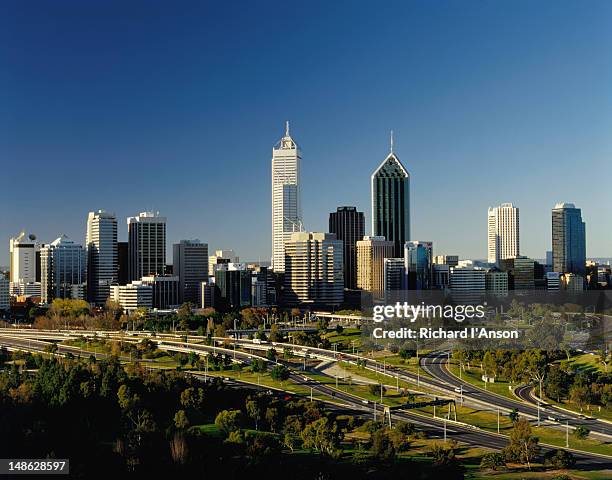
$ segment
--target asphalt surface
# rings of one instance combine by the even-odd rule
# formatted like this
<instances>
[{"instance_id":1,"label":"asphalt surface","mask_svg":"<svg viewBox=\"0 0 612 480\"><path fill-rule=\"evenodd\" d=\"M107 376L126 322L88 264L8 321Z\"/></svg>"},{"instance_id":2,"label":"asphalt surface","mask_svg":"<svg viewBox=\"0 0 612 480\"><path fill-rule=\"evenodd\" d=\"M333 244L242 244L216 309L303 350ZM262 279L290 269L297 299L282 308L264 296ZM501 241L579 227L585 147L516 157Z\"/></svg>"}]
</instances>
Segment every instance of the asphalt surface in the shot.
<instances>
[{"instance_id":1,"label":"asphalt surface","mask_svg":"<svg viewBox=\"0 0 612 480\"><path fill-rule=\"evenodd\" d=\"M292 372L289 377L292 382L309 387L321 394L330 397L331 401L345 403L348 409L360 415L374 415L375 409L378 420L382 419L384 415L384 408L371 402L365 403L362 399L320 383L299 374ZM507 437L446 421L446 437L468 445L496 449L503 449L508 443ZM429 438L442 438L444 434L444 420L436 418L430 418L407 411L393 410L391 416L394 421L400 420L413 423L421 430L425 431ZM254 358L261 357L238 350L234 351L206 345L185 344L179 341L163 340L159 347L168 350L180 350L187 349L199 352L221 351L229 354L242 361L250 362ZM612 457L607 457L581 452L573 452L576 458L578 467L585 470L601 470L612 469ZM32 351L45 351L45 342L4 336L0 333L0 345L5 345ZM79 351L79 347L73 347L58 345L58 352L72 352ZM105 358L107 354L97 353L96 358ZM542 454L551 449L547 447L542 447ZM333 352L328 352L333 356Z\"/></svg>"},{"instance_id":2,"label":"asphalt surface","mask_svg":"<svg viewBox=\"0 0 612 480\"><path fill-rule=\"evenodd\" d=\"M450 373L446 367L448 357L446 353L440 353L421 357L421 367L429 374L453 388L462 386L464 397L471 398L487 404L508 409L516 409L520 412L537 418L538 414L537 401L528 394L532 387L528 386L519 387L516 394L524 401L515 400L478 388ZM541 404L540 411L540 418L542 422L546 421L549 424L558 424L565 426L566 422L571 426L584 426L593 432L601 433L607 435L612 435L612 425L595 419L587 418L578 414L573 414L559 409L549 404Z\"/></svg>"}]
</instances>

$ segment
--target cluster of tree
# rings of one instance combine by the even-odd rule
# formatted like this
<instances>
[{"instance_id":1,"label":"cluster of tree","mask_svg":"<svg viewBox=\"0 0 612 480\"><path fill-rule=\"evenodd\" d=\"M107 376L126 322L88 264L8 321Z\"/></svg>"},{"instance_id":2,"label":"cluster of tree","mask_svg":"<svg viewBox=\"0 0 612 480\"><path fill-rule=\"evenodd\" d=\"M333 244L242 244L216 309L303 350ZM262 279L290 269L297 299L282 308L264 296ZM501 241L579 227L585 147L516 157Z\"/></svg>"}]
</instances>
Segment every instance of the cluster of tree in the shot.
<instances>
[{"instance_id":1,"label":"cluster of tree","mask_svg":"<svg viewBox=\"0 0 612 480\"><path fill-rule=\"evenodd\" d=\"M463 370L468 370L473 367L479 368L485 375L515 383L532 383L538 387L536 392L558 402L568 400L580 409L594 405L612 407L612 375L595 369L587 371L579 371L575 370L560 351L550 351L534 349L520 351L500 350L457 350L453 352L453 358L459 363L459 367Z\"/></svg>"},{"instance_id":2,"label":"cluster of tree","mask_svg":"<svg viewBox=\"0 0 612 480\"><path fill-rule=\"evenodd\" d=\"M120 328L122 322L127 321L127 317L122 315L120 306L116 302L108 301L103 309L94 312L86 301L73 299L62 299L58 298L53 300L52 304L46 310L38 309L35 313L34 327L42 329L83 328L83 329L112 330Z\"/></svg>"}]
</instances>

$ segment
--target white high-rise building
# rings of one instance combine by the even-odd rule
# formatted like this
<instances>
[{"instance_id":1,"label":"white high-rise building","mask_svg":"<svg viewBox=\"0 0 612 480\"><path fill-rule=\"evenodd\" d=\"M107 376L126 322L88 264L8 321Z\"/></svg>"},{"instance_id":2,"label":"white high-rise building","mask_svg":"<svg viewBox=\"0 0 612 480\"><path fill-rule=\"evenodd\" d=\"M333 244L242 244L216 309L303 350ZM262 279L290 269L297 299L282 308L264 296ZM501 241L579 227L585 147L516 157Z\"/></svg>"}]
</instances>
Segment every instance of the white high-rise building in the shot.
<instances>
[{"instance_id":1,"label":"white high-rise building","mask_svg":"<svg viewBox=\"0 0 612 480\"><path fill-rule=\"evenodd\" d=\"M152 309L153 305L153 287L150 285L146 285L141 281L134 281L126 285L114 285L110 287L110 296L112 300L120 304L120 305L125 312L129 314L140 308Z\"/></svg>"},{"instance_id":2,"label":"white high-rise building","mask_svg":"<svg viewBox=\"0 0 612 480\"><path fill-rule=\"evenodd\" d=\"M14 284L25 283L32 283L37 281L37 254L40 250L40 246L36 241L36 236L32 234L28 235L23 231L15 238L10 238L10 283Z\"/></svg>"},{"instance_id":3,"label":"white high-rise building","mask_svg":"<svg viewBox=\"0 0 612 480\"><path fill-rule=\"evenodd\" d=\"M299 147L289 134L289 122L287 122L285 136L273 147L272 162L272 269L276 272L285 272L285 242L291 239L291 233L303 231L301 212L300 187L300 165L301 157Z\"/></svg>"},{"instance_id":4,"label":"white high-rise building","mask_svg":"<svg viewBox=\"0 0 612 480\"><path fill-rule=\"evenodd\" d=\"M96 212L88 212L86 239L87 261L87 295L89 301L98 305L103 305L107 300L110 294L110 285L117 283L118 279L117 221L115 214L100 210Z\"/></svg>"},{"instance_id":5,"label":"white high-rise building","mask_svg":"<svg viewBox=\"0 0 612 480\"><path fill-rule=\"evenodd\" d=\"M520 255L519 226L519 209L511 203L504 203L497 207L488 209L488 263L498 264L500 260L511 258L515 258Z\"/></svg>"}]
</instances>

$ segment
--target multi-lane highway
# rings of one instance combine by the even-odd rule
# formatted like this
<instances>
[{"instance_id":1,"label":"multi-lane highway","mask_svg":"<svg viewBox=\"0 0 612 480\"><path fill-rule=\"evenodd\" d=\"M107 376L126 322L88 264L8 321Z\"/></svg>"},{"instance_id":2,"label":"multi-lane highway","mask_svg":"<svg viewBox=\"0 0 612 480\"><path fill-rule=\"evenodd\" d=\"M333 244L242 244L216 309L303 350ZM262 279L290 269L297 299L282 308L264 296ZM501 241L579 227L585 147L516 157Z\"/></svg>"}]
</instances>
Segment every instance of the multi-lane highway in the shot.
<instances>
[{"instance_id":1,"label":"multi-lane highway","mask_svg":"<svg viewBox=\"0 0 612 480\"><path fill-rule=\"evenodd\" d=\"M541 421L564 426L568 424L572 427L582 425L597 433L604 435L612 435L612 424L562 410L548 404L537 407L537 401L527 394L531 387L523 387L517 392L522 400L510 398L481 389L454 375L447 369L448 353L435 353L421 358L421 365L424 370L437 379L454 388L462 388L465 396L487 404L502 407L506 409L516 409L521 413L537 418L539 413Z\"/></svg>"},{"instance_id":2,"label":"multi-lane highway","mask_svg":"<svg viewBox=\"0 0 612 480\"><path fill-rule=\"evenodd\" d=\"M443 419L427 417L404 410L393 410L391 414L393 421L401 420L411 422L434 438L442 438L445 430L447 438L452 438L469 445L499 449L505 447L508 442L507 437ZM376 413L379 419L384 417L384 406L377 405L350 394L315 381L303 375L293 372L289 375L291 381L311 388L318 393L326 396L335 404L341 402L357 414L364 415ZM48 333L20 333L20 334L0 332L0 344L14 348L39 352L44 351L49 344L40 338L66 339L72 337L80 336L82 332L70 334L52 332ZM258 355L240 350L235 350L183 341L176 337L162 339L157 338L159 349L201 353L220 352L231 354L237 361L250 362L256 358L264 358ZM612 457L574 451L581 468L604 469L612 468ZM58 353L78 353L80 348L63 345L58 345ZM322 350L330 358L336 358L337 353L329 350L308 348L307 350L316 350L317 355L323 355ZM101 352L95 355L101 358L107 356ZM134 335L131 340L138 341L140 336ZM545 445L544 450L552 448ZM125 340L129 341L131 337L126 337ZM37 339L26 338L36 336Z\"/></svg>"}]
</instances>

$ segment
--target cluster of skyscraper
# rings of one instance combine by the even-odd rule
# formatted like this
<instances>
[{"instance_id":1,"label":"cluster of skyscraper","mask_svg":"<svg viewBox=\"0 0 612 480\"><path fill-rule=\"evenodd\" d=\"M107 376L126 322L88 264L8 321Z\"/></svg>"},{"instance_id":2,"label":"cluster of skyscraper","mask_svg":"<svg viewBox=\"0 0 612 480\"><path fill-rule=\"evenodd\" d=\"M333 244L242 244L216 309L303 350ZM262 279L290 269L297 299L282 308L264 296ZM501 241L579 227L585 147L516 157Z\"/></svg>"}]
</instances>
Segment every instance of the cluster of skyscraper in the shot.
<instances>
[{"instance_id":1,"label":"cluster of skyscraper","mask_svg":"<svg viewBox=\"0 0 612 480\"><path fill-rule=\"evenodd\" d=\"M552 209L552 250L543 264L521 255L519 209L509 202L488 210L487 221L488 262L459 261L458 256L433 256L433 242L412 240L410 224L410 175L393 150L393 135L389 153L371 175L371 235L366 237L364 213L353 206L341 206L329 215L329 232L306 232L302 223L300 177L301 152L291 135L287 121L285 134L272 150L272 247L271 270L262 265L241 263L232 250L219 250L209 257L208 245L197 240L183 240L173 246L173 264L166 265L166 218L150 211L127 218L127 242L118 242L117 216L102 210L88 214L84 247L63 235L49 244L40 244L34 235L21 234L10 240L10 279L0 278L0 310L7 309L9 294L17 298L39 298L41 303L48 304L55 298L85 298L93 305L101 306L110 298L118 302L129 312L141 307L167 309L188 302L204 307L213 306L224 309L277 304L330 307L342 305L353 292L365 291L386 294L392 291L442 289L468 294L484 291L503 294L510 289L525 290L537 288L582 290L585 286L598 287L610 285L610 267L586 262L585 226L580 209L569 203L559 203Z\"/></svg>"},{"instance_id":2,"label":"cluster of skyscraper","mask_svg":"<svg viewBox=\"0 0 612 480\"><path fill-rule=\"evenodd\" d=\"M274 272L284 274L284 298L291 303L337 305L343 302L341 284L345 294L355 290L385 293L391 291L440 288L460 292L490 291L496 294L505 294L509 289L564 288L581 291L586 284L598 286L603 278L610 279L609 266L586 266L585 229L580 210L572 204L557 204L552 212L552 259L544 264L520 255L520 236L519 209L509 202L488 210L488 262L459 261L457 256L433 256L433 242L411 240L410 217L410 175L393 150L393 137L391 137L391 151L371 176L371 236L365 236L365 215L352 206L339 207L329 215L329 233L304 232L300 211L300 170L301 154L287 127L285 135L273 149L272 164L272 265Z\"/></svg>"}]
</instances>

